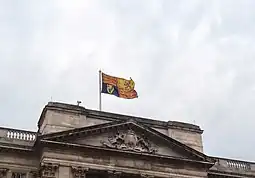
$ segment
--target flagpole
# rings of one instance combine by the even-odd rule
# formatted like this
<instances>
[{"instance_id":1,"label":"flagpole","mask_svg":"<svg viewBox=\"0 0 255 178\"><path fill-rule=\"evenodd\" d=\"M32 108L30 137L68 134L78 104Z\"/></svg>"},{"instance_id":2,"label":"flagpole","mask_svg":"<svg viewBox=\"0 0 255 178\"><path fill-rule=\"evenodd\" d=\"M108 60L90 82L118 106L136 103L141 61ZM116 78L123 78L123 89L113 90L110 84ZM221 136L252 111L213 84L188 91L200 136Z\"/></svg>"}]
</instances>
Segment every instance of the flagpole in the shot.
<instances>
[{"instance_id":1,"label":"flagpole","mask_svg":"<svg viewBox=\"0 0 255 178\"><path fill-rule=\"evenodd\" d=\"M101 79L102 73L100 69L99 72L99 111L103 110L102 109L101 96L102 84L101 80L103 79Z\"/></svg>"}]
</instances>

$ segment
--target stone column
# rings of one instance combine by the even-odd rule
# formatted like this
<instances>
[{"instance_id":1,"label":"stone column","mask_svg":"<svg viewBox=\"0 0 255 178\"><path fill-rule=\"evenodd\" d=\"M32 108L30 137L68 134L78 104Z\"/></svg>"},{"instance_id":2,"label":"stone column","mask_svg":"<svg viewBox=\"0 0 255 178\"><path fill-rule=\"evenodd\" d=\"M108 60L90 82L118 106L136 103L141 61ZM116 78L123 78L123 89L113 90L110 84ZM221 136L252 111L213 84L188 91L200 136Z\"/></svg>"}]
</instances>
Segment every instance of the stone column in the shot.
<instances>
[{"instance_id":1,"label":"stone column","mask_svg":"<svg viewBox=\"0 0 255 178\"><path fill-rule=\"evenodd\" d=\"M108 178L120 178L121 174L121 172L113 171L108 171Z\"/></svg>"},{"instance_id":2,"label":"stone column","mask_svg":"<svg viewBox=\"0 0 255 178\"><path fill-rule=\"evenodd\" d=\"M76 167L74 166L70 169L72 170L73 178L80 178L81 177L86 178L86 175L89 169L88 168L80 167Z\"/></svg>"}]
</instances>

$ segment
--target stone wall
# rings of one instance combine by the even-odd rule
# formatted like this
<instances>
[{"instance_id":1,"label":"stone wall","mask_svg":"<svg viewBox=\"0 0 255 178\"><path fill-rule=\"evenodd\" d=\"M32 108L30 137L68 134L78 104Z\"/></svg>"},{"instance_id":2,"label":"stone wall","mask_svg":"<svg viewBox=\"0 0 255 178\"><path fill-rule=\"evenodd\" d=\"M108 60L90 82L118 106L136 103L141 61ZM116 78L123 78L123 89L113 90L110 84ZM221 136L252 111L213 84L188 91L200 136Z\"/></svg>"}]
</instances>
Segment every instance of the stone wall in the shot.
<instances>
[{"instance_id":1,"label":"stone wall","mask_svg":"<svg viewBox=\"0 0 255 178\"><path fill-rule=\"evenodd\" d=\"M188 146L198 151L203 152L203 146L202 139L202 135L198 133L189 131L185 131L178 129L173 129L169 128L168 131L168 136L173 138L182 143L183 143Z\"/></svg>"},{"instance_id":2,"label":"stone wall","mask_svg":"<svg viewBox=\"0 0 255 178\"><path fill-rule=\"evenodd\" d=\"M27 177L28 178L32 177L33 174L37 172L39 165L39 160L37 157L33 156L30 155L32 154L24 153L20 153L8 152L10 153L4 152L6 153L0 153L0 169L3 177L10 178L11 178L12 174L17 174L26 175Z\"/></svg>"},{"instance_id":3,"label":"stone wall","mask_svg":"<svg viewBox=\"0 0 255 178\"><path fill-rule=\"evenodd\" d=\"M63 131L71 129L83 127L93 125L99 124L107 122L107 121L102 120L98 119L93 119L86 117L87 116L83 114L78 112L73 111L55 110L48 110L45 112L44 121L39 129L40 134L44 134L56 132Z\"/></svg>"}]
</instances>

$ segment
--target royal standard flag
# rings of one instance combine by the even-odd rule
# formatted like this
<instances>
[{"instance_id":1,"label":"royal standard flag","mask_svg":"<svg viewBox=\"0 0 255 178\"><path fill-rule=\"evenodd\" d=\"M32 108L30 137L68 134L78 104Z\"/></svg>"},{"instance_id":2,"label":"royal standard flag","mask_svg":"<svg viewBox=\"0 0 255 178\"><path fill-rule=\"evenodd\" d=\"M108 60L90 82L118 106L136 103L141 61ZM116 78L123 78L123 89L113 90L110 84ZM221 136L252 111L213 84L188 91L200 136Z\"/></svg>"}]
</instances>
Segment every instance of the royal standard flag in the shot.
<instances>
[{"instance_id":1,"label":"royal standard flag","mask_svg":"<svg viewBox=\"0 0 255 178\"><path fill-rule=\"evenodd\" d=\"M125 79L112 76L102 73L102 91L100 92L104 93L117 96L118 97L126 99L133 99L138 97L137 93L134 88L135 88L135 83L130 77L130 80Z\"/></svg>"}]
</instances>

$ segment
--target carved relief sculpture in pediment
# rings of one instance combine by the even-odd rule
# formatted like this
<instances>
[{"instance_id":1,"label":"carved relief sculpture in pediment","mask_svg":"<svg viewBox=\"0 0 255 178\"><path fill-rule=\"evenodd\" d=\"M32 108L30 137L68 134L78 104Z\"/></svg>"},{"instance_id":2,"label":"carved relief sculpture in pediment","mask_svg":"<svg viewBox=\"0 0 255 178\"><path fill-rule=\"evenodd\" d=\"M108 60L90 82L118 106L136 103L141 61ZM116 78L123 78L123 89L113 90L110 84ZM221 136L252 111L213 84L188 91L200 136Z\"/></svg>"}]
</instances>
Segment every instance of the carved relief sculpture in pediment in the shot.
<instances>
[{"instance_id":1,"label":"carved relief sculpture in pediment","mask_svg":"<svg viewBox=\"0 0 255 178\"><path fill-rule=\"evenodd\" d=\"M151 146L150 142L143 136L137 136L133 130L128 130L128 131L120 133L119 132L113 136L109 137L107 142L103 141L101 143L105 146L111 148L119 149L124 150L140 152L151 153L156 153L157 150Z\"/></svg>"}]
</instances>

